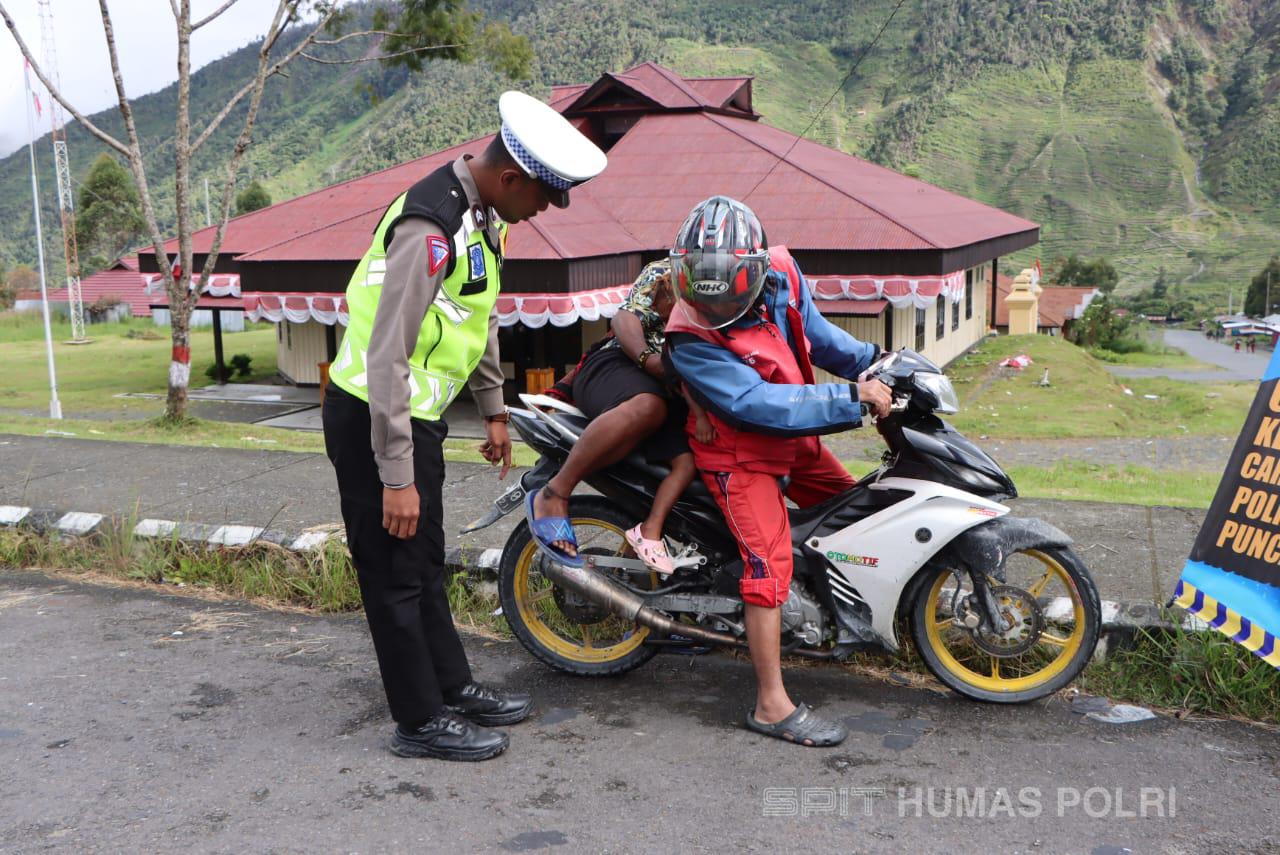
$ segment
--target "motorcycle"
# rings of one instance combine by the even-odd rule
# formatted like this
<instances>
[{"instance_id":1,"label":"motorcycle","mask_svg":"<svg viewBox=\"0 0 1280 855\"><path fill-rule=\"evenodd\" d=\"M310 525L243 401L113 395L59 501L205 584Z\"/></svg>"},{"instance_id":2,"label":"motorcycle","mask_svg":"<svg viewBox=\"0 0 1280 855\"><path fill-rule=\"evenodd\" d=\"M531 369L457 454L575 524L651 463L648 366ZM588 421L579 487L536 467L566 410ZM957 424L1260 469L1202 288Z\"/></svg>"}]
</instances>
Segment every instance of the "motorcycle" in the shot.
<instances>
[{"instance_id":1,"label":"motorcycle","mask_svg":"<svg viewBox=\"0 0 1280 855\"><path fill-rule=\"evenodd\" d=\"M1101 607L1094 580L1062 531L1038 519L1016 518L1001 501L1017 497L1016 486L992 458L939 417L959 411L954 387L938 367L909 348L884 354L864 375L884 382L893 392L892 412L875 423L887 447L879 466L848 491L809 508L789 510L793 543L793 582L781 610L783 654L838 661L868 649L897 654L903 629L928 670L948 687L971 699L1004 703L1028 702L1058 691L1076 678L1094 652L1101 625ZM600 495L574 495L569 505L585 566L571 569L540 552L525 521L516 526L501 552L498 585L502 610L516 638L536 658L561 671L582 675L617 675L638 667L664 649L687 651L693 646L746 647L739 583L743 568L737 545L705 485L696 479L674 507L664 530L677 572L662 578L634 555L622 534L648 513L654 492L669 470L635 453L586 479ZM545 395L520 395L525 407L511 410L511 426L542 457L498 499L485 517L462 530L475 531L522 507L526 492L540 488L558 470L588 422L577 409Z\"/></svg>"}]
</instances>

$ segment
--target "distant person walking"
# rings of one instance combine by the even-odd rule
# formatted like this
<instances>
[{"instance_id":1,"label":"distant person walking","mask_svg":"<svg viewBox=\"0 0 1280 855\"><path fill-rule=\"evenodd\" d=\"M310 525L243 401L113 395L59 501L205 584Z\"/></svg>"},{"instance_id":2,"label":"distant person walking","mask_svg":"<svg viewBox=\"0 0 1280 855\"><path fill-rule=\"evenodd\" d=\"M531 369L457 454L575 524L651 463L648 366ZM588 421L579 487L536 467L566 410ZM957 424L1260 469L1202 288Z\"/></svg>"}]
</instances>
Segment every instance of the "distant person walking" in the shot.
<instances>
[{"instance_id":1,"label":"distant person walking","mask_svg":"<svg viewBox=\"0 0 1280 855\"><path fill-rule=\"evenodd\" d=\"M1239 353L1240 351L1240 342L1237 338L1234 342L1234 348L1235 352Z\"/></svg>"}]
</instances>

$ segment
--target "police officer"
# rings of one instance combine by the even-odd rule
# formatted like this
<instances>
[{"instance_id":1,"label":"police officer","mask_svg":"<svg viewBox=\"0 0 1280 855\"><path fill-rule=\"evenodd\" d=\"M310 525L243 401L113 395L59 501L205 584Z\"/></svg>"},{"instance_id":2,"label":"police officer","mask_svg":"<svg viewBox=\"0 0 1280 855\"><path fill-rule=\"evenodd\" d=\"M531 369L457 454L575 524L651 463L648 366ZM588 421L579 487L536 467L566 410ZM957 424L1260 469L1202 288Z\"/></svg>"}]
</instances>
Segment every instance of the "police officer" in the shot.
<instances>
[{"instance_id":1,"label":"police officer","mask_svg":"<svg viewBox=\"0 0 1280 855\"><path fill-rule=\"evenodd\" d=\"M532 218L550 206L568 207L570 189L601 172L607 157L552 108L520 92L507 92L500 98L501 131L479 157L465 155L431 173L400 195L384 213L346 291L350 322L334 364L322 412L326 449L336 472L346 532L390 710L397 725L389 747L400 756L479 761L502 753L509 737L492 727L516 723L529 715L531 697L475 683L446 599L442 521L443 442L448 430L441 416L466 382L487 424L482 454L506 474L512 458L503 401L496 308L507 225Z\"/></svg>"}]
</instances>

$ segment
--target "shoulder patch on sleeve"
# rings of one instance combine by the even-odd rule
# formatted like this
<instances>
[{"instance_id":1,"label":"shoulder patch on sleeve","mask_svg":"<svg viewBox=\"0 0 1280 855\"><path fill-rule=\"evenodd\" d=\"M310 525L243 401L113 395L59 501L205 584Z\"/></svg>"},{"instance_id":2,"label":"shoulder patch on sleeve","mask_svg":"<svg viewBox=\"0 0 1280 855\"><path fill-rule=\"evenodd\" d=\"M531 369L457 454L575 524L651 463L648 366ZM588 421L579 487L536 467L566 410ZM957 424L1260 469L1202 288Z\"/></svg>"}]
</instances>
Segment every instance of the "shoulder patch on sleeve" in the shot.
<instances>
[{"instance_id":1,"label":"shoulder patch on sleeve","mask_svg":"<svg viewBox=\"0 0 1280 855\"><path fill-rule=\"evenodd\" d=\"M440 235L432 234L427 236L426 240L428 251L428 275L435 275L449 260L451 250L447 238Z\"/></svg>"}]
</instances>

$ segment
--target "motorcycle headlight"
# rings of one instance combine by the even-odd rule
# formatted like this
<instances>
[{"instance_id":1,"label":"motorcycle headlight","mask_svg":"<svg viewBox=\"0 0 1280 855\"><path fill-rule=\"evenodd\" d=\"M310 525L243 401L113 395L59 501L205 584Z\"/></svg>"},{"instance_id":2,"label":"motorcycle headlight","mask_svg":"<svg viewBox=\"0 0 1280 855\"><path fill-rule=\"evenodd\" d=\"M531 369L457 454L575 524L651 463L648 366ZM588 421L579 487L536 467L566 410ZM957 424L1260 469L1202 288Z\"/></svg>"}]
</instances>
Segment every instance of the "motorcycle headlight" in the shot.
<instances>
[{"instance_id":1,"label":"motorcycle headlight","mask_svg":"<svg viewBox=\"0 0 1280 855\"><path fill-rule=\"evenodd\" d=\"M944 374L918 373L914 377L915 386L935 402L933 409L937 412L953 414L958 412L958 398L951 382Z\"/></svg>"}]
</instances>

